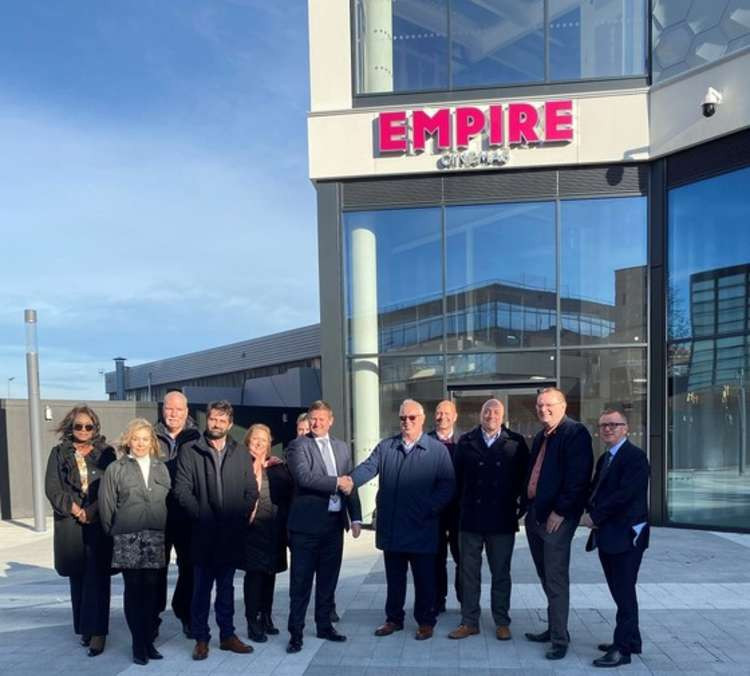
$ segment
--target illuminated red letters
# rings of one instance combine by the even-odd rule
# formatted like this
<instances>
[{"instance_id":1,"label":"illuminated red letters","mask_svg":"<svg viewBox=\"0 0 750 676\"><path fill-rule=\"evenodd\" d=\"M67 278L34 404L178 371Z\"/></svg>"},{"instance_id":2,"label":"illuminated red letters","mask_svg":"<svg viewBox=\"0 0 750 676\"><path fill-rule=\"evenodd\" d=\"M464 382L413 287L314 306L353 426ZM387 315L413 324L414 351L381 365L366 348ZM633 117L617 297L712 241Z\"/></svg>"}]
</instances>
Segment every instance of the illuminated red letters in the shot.
<instances>
[{"instance_id":1,"label":"illuminated red letters","mask_svg":"<svg viewBox=\"0 0 750 676\"><path fill-rule=\"evenodd\" d=\"M412 115L413 139L414 150L424 150L425 146L425 134L432 135L437 134L437 146L441 149L446 149L451 147L451 121L449 109L441 109L431 116L423 110L415 110Z\"/></svg>"},{"instance_id":2,"label":"illuminated red letters","mask_svg":"<svg viewBox=\"0 0 750 676\"><path fill-rule=\"evenodd\" d=\"M384 112L380 113L378 121L379 141L379 148L381 152L404 152L407 150L406 127L406 121L407 117L406 112L402 111L396 112Z\"/></svg>"}]
</instances>

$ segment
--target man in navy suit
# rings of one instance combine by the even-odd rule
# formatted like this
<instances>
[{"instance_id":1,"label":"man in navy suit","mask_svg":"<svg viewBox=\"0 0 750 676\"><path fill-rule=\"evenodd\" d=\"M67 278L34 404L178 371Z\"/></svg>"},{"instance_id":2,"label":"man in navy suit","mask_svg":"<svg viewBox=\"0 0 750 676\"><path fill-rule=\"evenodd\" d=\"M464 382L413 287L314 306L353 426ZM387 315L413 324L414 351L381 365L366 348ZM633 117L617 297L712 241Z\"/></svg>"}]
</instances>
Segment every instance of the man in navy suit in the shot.
<instances>
[{"instance_id":1,"label":"man in navy suit","mask_svg":"<svg viewBox=\"0 0 750 676\"><path fill-rule=\"evenodd\" d=\"M316 586L315 605L315 617L318 637L333 641L346 641L345 637L333 628L331 614L343 553L343 531L351 525L352 535L358 538L361 528L361 507L355 490L346 496L341 489L351 490L351 481L343 476L352 473L352 454L345 443L328 435L335 419L330 405L323 401L316 401L309 407L310 434L298 437L290 443L287 452L287 465L296 485L296 491L290 510L288 525L291 555L290 578L290 611L288 625L290 636L287 652L293 653L301 651L304 621L311 594L314 577Z\"/></svg>"},{"instance_id":2,"label":"man in navy suit","mask_svg":"<svg viewBox=\"0 0 750 676\"><path fill-rule=\"evenodd\" d=\"M536 404L537 417L545 428L534 437L524 493L527 511L525 525L531 555L548 601L548 629L539 633L526 633L526 639L536 642L551 642L551 647L545 654L546 659L557 660L566 656L569 640L567 625L569 610L569 568L571 543L587 500L593 464L593 454L591 436L583 424L566 416L567 403L564 394L558 388L545 388L538 394Z\"/></svg>"},{"instance_id":3,"label":"man in navy suit","mask_svg":"<svg viewBox=\"0 0 750 676\"><path fill-rule=\"evenodd\" d=\"M604 656L593 661L595 667L616 667L631 662L631 653L641 653L641 638L638 626L638 609L636 589L637 578L643 554L649 543L648 506L647 500L650 469L645 453L628 440L628 419L622 410L606 409L600 416L598 423L599 434L607 449L599 459L592 484L586 513L581 524L592 529L586 548L588 552L598 547L599 558L612 596L617 606L616 625L612 644L599 644L599 649L605 652Z\"/></svg>"}]
</instances>

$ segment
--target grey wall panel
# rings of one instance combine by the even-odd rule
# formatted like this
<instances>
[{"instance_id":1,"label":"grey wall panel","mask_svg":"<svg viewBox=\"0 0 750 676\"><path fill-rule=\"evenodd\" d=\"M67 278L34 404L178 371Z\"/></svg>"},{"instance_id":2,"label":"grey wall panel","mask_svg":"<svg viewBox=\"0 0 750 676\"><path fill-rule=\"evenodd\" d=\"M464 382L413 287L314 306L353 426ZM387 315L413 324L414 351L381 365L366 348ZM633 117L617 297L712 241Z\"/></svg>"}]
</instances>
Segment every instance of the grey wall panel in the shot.
<instances>
[{"instance_id":1,"label":"grey wall panel","mask_svg":"<svg viewBox=\"0 0 750 676\"><path fill-rule=\"evenodd\" d=\"M346 182L343 186L343 206L346 210L350 208L363 209L369 207L376 207L402 205L430 204L439 203L442 199L442 176L426 176L422 177L394 178L371 180L357 180Z\"/></svg>"},{"instance_id":2,"label":"grey wall panel","mask_svg":"<svg viewBox=\"0 0 750 676\"><path fill-rule=\"evenodd\" d=\"M503 201L520 199L555 198L557 183L556 170L525 171L521 172L500 170L489 173L452 174L444 176L444 194L446 203L461 203Z\"/></svg>"},{"instance_id":3,"label":"grey wall panel","mask_svg":"<svg viewBox=\"0 0 750 676\"><path fill-rule=\"evenodd\" d=\"M720 173L750 165L750 129L729 135L713 142L675 154L667 158L667 187L672 187L704 178Z\"/></svg>"},{"instance_id":4,"label":"grey wall panel","mask_svg":"<svg viewBox=\"0 0 750 676\"><path fill-rule=\"evenodd\" d=\"M590 196L621 193L626 194L646 194L648 190L648 167L644 165L620 165L566 169L559 172L559 194L561 198L573 196Z\"/></svg>"}]
</instances>

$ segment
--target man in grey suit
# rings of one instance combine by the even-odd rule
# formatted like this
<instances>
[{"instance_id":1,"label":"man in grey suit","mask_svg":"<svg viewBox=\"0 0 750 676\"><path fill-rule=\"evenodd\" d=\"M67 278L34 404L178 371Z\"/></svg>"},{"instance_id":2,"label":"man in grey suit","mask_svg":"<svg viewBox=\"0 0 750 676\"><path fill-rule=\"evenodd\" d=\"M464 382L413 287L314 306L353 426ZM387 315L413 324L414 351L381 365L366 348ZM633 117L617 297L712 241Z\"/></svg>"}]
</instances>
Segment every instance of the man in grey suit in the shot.
<instances>
[{"instance_id":1,"label":"man in grey suit","mask_svg":"<svg viewBox=\"0 0 750 676\"><path fill-rule=\"evenodd\" d=\"M310 434L298 437L291 442L287 450L287 465L297 487L291 507L288 525L291 555L290 578L290 611L288 625L290 636L287 652L293 653L301 651L305 616L309 602L314 578L316 583L315 606L315 619L318 637L333 641L343 641L347 638L336 631L330 621L343 551L343 531L351 525L352 535L358 538L361 528L361 508L356 491L346 496L341 489L351 490L350 480L345 476L352 472L352 457L349 447L343 442L328 435L335 419L330 405L323 401L315 401L309 409Z\"/></svg>"}]
</instances>

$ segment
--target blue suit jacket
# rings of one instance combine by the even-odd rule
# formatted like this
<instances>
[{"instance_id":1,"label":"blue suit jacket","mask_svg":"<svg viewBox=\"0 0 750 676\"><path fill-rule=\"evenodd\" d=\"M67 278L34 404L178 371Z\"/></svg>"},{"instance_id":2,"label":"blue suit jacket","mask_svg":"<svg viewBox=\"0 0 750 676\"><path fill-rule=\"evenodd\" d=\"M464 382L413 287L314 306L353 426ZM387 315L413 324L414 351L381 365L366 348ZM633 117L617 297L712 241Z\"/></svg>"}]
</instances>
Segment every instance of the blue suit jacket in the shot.
<instances>
[{"instance_id":1,"label":"blue suit jacket","mask_svg":"<svg viewBox=\"0 0 750 676\"><path fill-rule=\"evenodd\" d=\"M288 523L288 530L313 534L322 533L327 525L329 499L330 495L337 492L337 477L329 476L318 446L312 434L293 439L287 449L287 465L295 484L295 494L291 505ZM329 435L329 438L339 476L351 474L353 464L350 450L346 443ZM341 521L342 528L348 528L351 520L360 521L362 517L359 499L355 489L350 496L340 495L342 500Z\"/></svg>"}]
</instances>

